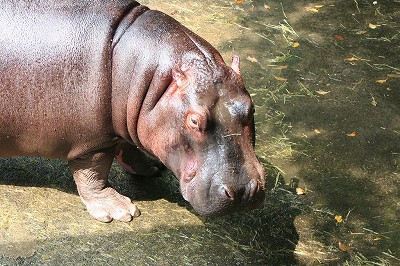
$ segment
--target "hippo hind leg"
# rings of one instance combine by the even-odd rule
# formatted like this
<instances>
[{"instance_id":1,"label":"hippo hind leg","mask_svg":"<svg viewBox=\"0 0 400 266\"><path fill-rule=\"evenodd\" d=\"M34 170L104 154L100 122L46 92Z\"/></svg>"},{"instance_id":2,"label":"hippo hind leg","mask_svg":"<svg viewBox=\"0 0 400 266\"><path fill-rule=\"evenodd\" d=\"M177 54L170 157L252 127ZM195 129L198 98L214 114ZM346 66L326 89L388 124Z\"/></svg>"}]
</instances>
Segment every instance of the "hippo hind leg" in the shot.
<instances>
[{"instance_id":1,"label":"hippo hind leg","mask_svg":"<svg viewBox=\"0 0 400 266\"><path fill-rule=\"evenodd\" d=\"M111 222L113 219L121 221L131 221L133 217L136 217L140 215L139 209L133 204L129 198L120 194L110 186L107 179L114 156L114 147L101 150L100 151L92 152L68 162L72 172L79 194L89 213L98 220L104 222Z\"/></svg>"},{"instance_id":2,"label":"hippo hind leg","mask_svg":"<svg viewBox=\"0 0 400 266\"><path fill-rule=\"evenodd\" d=\"M160 162L153 159L149 158L146 154L136 147L126 142L118 145L115 158L118 163L126 170L132 174L137 175L148 177L155 177L160 175L161 170L166 167Z\"/></svg>"}]
</instances>

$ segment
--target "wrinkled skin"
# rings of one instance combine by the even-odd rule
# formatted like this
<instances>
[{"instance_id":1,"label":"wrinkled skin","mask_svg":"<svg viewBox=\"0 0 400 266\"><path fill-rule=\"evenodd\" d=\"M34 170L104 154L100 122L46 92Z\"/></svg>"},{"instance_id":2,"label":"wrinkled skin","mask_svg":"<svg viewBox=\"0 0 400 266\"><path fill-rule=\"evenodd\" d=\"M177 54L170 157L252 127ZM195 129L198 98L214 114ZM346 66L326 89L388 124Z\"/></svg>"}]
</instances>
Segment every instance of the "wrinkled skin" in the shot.
<instances>
[{"instance_id":1,"label":"wrinkled skin","mask_svg":"<svg viewBox=\"0 0 400 266\"><path fill-rule=\"evenodd\" d=\"M156 175L161 164L171 169L179 180L182 194L200 215L215 215L256 207L262 203L265 191L264 170L254 154L254 106L243 84L239 68L239 57L233 56L232 66L227 66L218 52L205 41L162 12L149 10L135 2L127 0L111 1L103 0L70 2L66 0L46 3L38 0L10 1L0 0L0 156L38 156L68 160L80 197L91 215L104 223L112 220L129 221L141 213L128 197L121 195L108 185L107 178L114 156L127 171L147 176ZM162 163L154 163L154 158Z\"/></svg>"}]
</instances>

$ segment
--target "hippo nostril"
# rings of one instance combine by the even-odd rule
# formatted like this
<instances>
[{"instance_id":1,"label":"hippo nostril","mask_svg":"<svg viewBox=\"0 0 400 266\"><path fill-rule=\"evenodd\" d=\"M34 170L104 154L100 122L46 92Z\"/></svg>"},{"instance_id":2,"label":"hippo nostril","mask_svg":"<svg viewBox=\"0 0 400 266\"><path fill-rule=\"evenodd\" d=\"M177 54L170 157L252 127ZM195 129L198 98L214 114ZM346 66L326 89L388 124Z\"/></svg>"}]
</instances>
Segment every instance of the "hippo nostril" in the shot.
<instances>
[{"instance_id":1,"label":"hippo nostril","mask_svg":"<svg viewBox=\"0 0 400 266\"><path fill-rule=\"evenodd\" d=\"M226 187L224 188L225 194L229 199L233 201L234 199L235 201L235 195L234 191Z\"/></svg>"}]
</instances>

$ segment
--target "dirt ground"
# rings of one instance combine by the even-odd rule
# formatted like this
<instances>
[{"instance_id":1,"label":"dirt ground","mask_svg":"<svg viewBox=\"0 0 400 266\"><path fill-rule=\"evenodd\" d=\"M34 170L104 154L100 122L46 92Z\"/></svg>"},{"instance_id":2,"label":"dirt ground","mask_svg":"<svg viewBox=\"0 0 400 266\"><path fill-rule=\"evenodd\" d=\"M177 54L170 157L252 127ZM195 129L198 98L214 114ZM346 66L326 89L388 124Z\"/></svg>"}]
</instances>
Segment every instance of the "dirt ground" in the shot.
<instances>
[{"instance_id":1,"label":"dirt ground","mask_svg":"<svg viewBox=\"0 0 400 266\"><path fill-rule=\"evenodd\" d=\"M141 3L169 14L217 47L228 63L232 54L241 55L243 77L256 105L257 154L268 170L268 196L262 209L220 218L206 219L197 216L179 194L178 184L168 171L159 179L139 180L132 178L116 165L112 168L111 183L121 192L133 198L142 211L142 216L129 223L114 222L105 224L94 221L84 210L65 162L22 158L0 159L0 265L321 265L400 265L400 90L400 0L347 0L305 1L226 1L148 0Z\"/></svg>"}]
</instances>

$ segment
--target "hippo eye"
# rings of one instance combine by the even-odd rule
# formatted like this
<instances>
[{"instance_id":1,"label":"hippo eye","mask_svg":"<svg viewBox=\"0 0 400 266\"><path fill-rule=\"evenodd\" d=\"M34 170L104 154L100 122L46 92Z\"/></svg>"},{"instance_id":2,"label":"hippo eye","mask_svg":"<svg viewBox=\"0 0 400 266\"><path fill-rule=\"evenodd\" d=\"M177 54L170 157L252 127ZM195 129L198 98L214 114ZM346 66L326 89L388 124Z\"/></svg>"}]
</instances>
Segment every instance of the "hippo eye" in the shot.
<instances>
[{"instance_id":1,"label":"hippo eye","mask_svg":"<svg viewBox=\"0 0 400 266\"><path fill-rule=\"evenodd\" d=\"M197 127L198 123L197 119L193 114L190 118L190 121L193 126Z\"/></svg>"},{"instance_id":2,"label":"hippo eye","mask_svg":"<svg viewBox=\"0 0 400 266\"><path fill-rule=\"evenodd\" d=\"M186 123L187 127L193 130L199 131L203 131L205 128L205 120L202 115L196 112L192 112L187 115Z\"/></svg>"},{"instance_id":3,"label":"hippo eye","mask_svg":"<svg viewBox=\"0 0 400 266\"><path fill-rule=\"evenodd\" d=\"M199 116L196 114L190 114L188 117L188 123L189 127L197 130L200 130Z\"/></svg>"}]
</instances>

